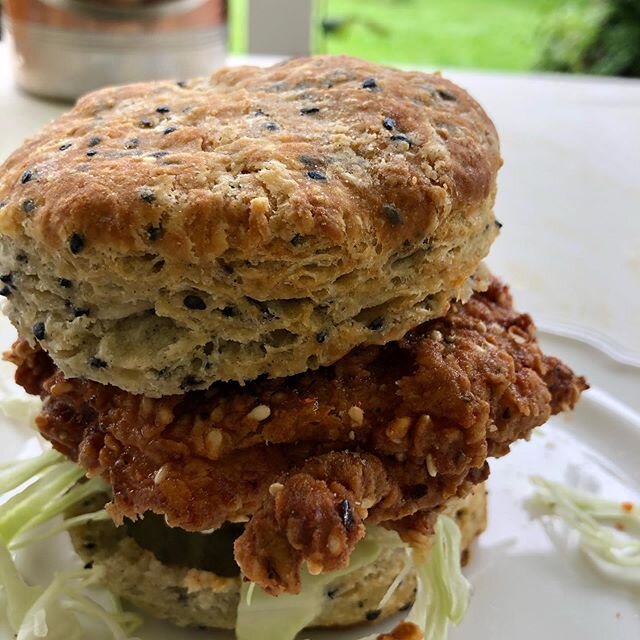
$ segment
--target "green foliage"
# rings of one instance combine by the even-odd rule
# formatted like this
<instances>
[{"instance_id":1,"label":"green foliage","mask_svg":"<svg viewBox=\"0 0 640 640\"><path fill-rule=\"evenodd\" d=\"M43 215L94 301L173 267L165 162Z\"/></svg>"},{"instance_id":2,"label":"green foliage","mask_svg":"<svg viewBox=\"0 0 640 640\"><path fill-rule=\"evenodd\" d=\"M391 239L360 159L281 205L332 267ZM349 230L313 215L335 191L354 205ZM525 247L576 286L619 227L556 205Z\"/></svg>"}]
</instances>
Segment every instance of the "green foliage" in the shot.
<instances>
[{"instance_id":1,"label":"green foliage","mask_svg":"<svg viewBox=\"0 0 640 640\"><path fill-rule=\"evenodd\" d=\"M538 69L567 72L640 77L640 3L635 0L593 0L588 7L580 7L573 4L567 5L551 17L545 25L541 53L536 65Z\"/></svg>"}]
</instances>

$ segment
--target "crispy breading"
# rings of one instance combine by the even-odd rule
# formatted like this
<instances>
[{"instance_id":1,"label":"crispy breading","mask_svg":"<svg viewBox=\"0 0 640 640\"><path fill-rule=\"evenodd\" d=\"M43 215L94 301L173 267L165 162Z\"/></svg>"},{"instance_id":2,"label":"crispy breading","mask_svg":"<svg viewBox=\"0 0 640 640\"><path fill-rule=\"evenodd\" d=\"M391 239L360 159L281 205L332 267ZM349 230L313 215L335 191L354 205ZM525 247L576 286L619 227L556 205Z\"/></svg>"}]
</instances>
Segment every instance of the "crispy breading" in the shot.
<instances>
[{"instance_id":1,"label":"crispy breading","mask_svg":"<svg viewBox=\"0 0 640 640\"><path fill-rule=\"evenodd\" d=\"M419 326L398 343L356 349L333 366L283 379L258 381L243 387L227 382L206 390L158 399L145 398L87 380L66 380L43 352L34 351L23 342L16 343L11 359L18 364L17 381L32 393L39 391L46 402L37 423L43 435L68 456L79 461L91 475L102 474L115 489L110 510L116 521L136 517L148 510L164 514L171 525L193 530L217 528L225 521L252 517L236 553L244 573L271 591L296 590L298 570L303 559L317 569L344 567L365 520L396 528L410 539L413 524L420 530L430 519L418 518L419 526L409 517L418 512L438 509L449 496L465 493L469 484L486 478L486 457L506 454L511 443L545 422L551 414L572 407L587 384L556 359L541 354L530 316L514 312L507 288L495 279L487 292L475 295L466 305L454 305L448 316ZM339 518L344 499L349 501L353 521ZM281 515L289 508L296 510L294 521Z\"/></svg>"}]
</instances>

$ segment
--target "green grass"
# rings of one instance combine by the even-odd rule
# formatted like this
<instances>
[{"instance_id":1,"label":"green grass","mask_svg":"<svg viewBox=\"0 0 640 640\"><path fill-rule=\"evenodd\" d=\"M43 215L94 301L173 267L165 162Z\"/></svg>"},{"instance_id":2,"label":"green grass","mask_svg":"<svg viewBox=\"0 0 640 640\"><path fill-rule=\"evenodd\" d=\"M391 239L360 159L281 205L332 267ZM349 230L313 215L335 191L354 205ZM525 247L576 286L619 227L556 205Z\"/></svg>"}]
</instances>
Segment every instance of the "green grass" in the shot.
<instances>
[{"instance_id":1,"label":"green grass","mask_svg":"<svg viewBox=\"0 0 640 640\"><path fill-rule=\"evenodd\" d=\"M318 13L322 16L347 19L349 26L337 34L324 38L319 29L315 46L316 52L344 53L375 61L469 68L520 70L532 68L538 54L542 24L549 14L567 2L563 0L317 0ZM245 46L243 22L232 24L232 52L242 52ZM244 15L246 0L231 0L232 16ZM591 0L571 0L571 4L581 7Z\"/></svg>"}]
</instances>

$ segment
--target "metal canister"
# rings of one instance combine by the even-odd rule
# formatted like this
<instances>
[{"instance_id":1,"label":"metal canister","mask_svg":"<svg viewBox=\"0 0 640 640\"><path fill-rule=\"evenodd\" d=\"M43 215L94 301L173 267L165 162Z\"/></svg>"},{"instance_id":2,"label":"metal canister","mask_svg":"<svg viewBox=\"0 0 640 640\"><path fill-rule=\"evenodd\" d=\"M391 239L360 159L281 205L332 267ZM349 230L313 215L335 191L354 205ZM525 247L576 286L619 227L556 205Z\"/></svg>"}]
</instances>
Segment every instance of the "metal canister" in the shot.
<instances>
[{"instance_id":1,"label":"metal canister","mask_svg":"<svg viewBox=\"0 0 640 640\"><path fill-rule=\"evenodd\" d=\"M13 54L16 81L24 90L38 95L71 101L88 91L108 85L167 78L183 78L207 74L214 68L223 64L226 56L227 0L4 0L4 24Z\"/></svg>"}]
</instances>

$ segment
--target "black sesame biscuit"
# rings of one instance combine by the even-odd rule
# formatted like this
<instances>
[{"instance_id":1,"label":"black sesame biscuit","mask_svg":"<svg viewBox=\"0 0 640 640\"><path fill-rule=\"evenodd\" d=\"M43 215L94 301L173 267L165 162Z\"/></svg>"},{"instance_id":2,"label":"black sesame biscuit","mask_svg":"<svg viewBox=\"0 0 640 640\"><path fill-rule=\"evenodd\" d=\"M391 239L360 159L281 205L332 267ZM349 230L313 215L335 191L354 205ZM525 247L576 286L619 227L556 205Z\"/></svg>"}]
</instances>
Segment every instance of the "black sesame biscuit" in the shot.
<instances>
[{"instance_id":1,"label":"black sesame biscuit","mask_svg":"<svg viewBox=\"0 0 640 640\"><path fill-rule=\"evenodd\" d=\"M97 521L88 523L71 530L71 540L81 558L92 565L104 566L106 570L106 582L111 590L143 610L180 626L198 626L229 629L234 628L241 587L240 576L227 577L182 566L164 564L150 551L143 548L120 527L116 528L112 521ZM323 611L311 626L322 627L340 627L378 622L410 606L414 599L416 584L415 574L412 570L401 583L389 601L381 608L380 603L392 582L405 566L406 555L404 547L393 550L384 551L376 562L335 581L327 587ZM486 527L486 489L480 484L464 499L455 498L449 501L445 513L456 520L461 532L462 564L468 561L472 542ZM86 503L78 512L89 512L100 508L100 497Z\"/></svg>"},{"instance_id":2,"label":"black sesame biscuit","mask_svg":"<svg viewBox=\"0 0 640 640\"><path fill-rule=\"evenodd\" d=\"M427 319L444 315L452 298L466 299L477 284L470 280L498 231L492 211L500 159L496 131L483 110L461 89L437 75L400 71L344 57L296 59L268 69L248 67L223 70L209 78L182 83L161 82L106 89L82 98L75 108L22 145L3 165L0 180L0 271L14 278L13 288L6 287L8 313L23 336L33 340L32 325L45 324L43 344L67 375L88 377L153 397L207 386L217 380L250 380L262 375L282 377L335 361L359 343L387 343ZM92 367L95 357L107 366Z\"/></svg>"}]
</instances>

